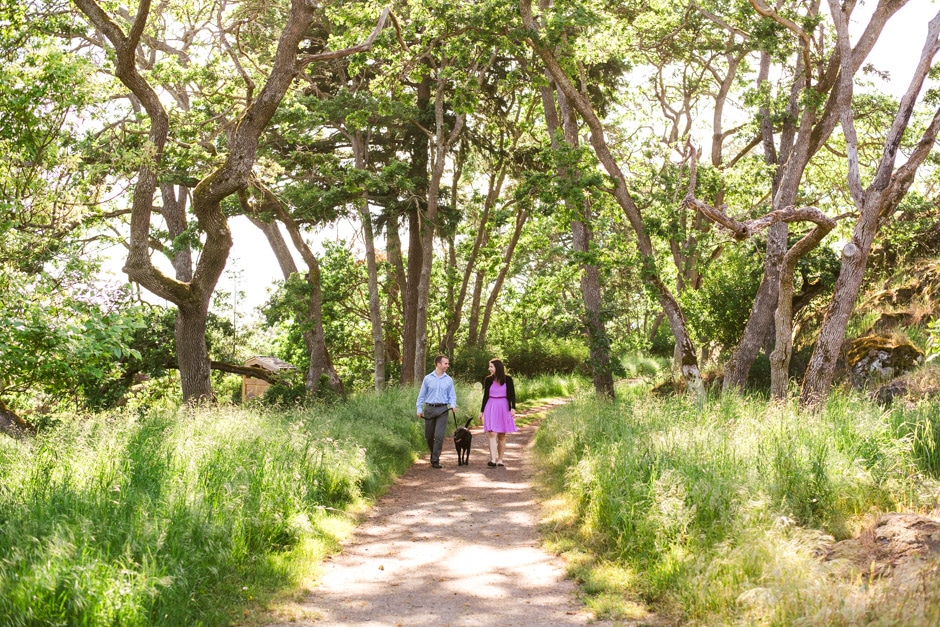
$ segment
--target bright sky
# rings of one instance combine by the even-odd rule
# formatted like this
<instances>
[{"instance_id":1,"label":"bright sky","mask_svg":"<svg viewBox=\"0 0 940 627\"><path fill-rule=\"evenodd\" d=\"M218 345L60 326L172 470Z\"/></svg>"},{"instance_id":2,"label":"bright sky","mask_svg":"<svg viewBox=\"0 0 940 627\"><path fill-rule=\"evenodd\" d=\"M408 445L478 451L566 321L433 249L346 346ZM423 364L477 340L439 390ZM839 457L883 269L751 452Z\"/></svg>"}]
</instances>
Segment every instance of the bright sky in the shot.
<instances>
[{"instance_id":1,"label":"bright sky","mask_svg":"<svg viewBox=\"0 0 940 627\"><path fill-rule=\"evenodd\" d=\"M940 11L940 3L936 0L912 0L897 13L887 24L881 37L873 49L870 59L879 70L889 71L891 79L889 83L879 82L882 89L896 95L904 94L924 45L929 21ZM862 0L863 4L856 10L857 14L852 25L852 36L857 36L877 4L876 0Z\"/></svg>"},{"instance_id":2,"label":"bright sky","mask_svg":"<svg viewBox=\"0 0 940 627\"><path fill-rule=\"evenodd\" d=\"M269 297L269 289L277 281L283 281L284 278L274 254L261 231L246 218L238 216L230 219L229 223L234 242L226 272L220 279L219 288L233 293L233 284L237 284L238 290L244 292L245 298L238 308L241 313L248 315L258 306L264 303ZM358 226L345 219L335 224L319 229L307 237L307 242L331 241L346 242L347 247L363 248L359 243ZM294 256L298 268L302 270L306 267L296 252ZM291 241L282 227L285 241ZM241 272L241 278L232 275ZM318 247L314 245L314 252L319 252Z\"/></svg>"}]
</instances>

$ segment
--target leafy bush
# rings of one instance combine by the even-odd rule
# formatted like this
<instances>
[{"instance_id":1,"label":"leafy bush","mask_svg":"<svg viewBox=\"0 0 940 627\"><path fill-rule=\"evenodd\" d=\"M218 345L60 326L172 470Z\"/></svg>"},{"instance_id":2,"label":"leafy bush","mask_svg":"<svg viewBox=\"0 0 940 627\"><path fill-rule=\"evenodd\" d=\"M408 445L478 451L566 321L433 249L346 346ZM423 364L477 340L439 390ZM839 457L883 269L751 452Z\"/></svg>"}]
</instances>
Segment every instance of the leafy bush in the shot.
<instances>
[{"instance_id":1,"label":"leafy bush","mask_svg":"<svg viewBox=\"0 0 940 627\"><path fill-rule=\"evenodd\" d=\"M682 297L684 308L697 344L716 344L723 352L731 349L739 342L762 276L762 254L751 242L741 246L730 248L722 257L720 262L709 265L700 290L687 290ZM669 331L668 325L665 321L663 325Z\"/></svg>"},{"instance_id":2,"label":"leafy bush","mask_svg":"<svg viewBox=\"0 0 940 627\"><path fill-rule=\"evenodd\" d=\"M894 214L893 219L885 221L872 248L869 264L874 272L891 275L907 260L925 257L936 257L940 251L940 225L934 201L913 190L906 194Z\"/></svg>"},{"instance_id":3,"label":"leafy bush","mask_svg":"<svg viewBox=\"0 0 940 627\"><path fill-rule=\"evenodd\" d=\"M589 353L588 348L582 343L576 340L552 339L514 346L507 349L505 361L508 369L514 374L532 377L544 374L576 374L584 376L591 376L587 364Z\"/></svg>"},{"instance_id":4,"label":"leafy bush","mask_svg":"<svg viewBox=\"0 0 940 627\"><path fill-rule=\"evenodd\" d=\"M450 375L464 381L478 383L488 374L488 362L494 358L502 359L510 375L524 377L536 377L555 374L585 376L591 376L587 364L589 355L587 347L577 341L556 339L551 339L512 346L504 350L496 349L481 349L474 347L461 348L457 350L451 360Z\"/></svg>"},{"instance_id":5,"label":"leafy bush","mask_svg":"<svg viewBox=\"0 0 940 627\"><path fill-rule=\"evenodd\" d=\"M463 347L455 350L455 354L450 359L451 366L448 373L455 378L466 382L479 383L488 373L488 362L496 356L491 350L474 347Z\"/></svg>"}]
</instances>

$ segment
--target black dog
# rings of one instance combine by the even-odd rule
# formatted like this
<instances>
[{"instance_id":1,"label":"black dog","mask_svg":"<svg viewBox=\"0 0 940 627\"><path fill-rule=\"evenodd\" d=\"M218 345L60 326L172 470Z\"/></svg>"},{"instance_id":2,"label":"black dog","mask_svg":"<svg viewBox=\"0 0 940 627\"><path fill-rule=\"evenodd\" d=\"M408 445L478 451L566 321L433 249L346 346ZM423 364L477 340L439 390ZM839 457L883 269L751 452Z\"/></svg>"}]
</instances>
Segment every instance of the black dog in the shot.
<instances>
[{"instance_id":1,"label":"black dog","mask_svg":"<svg viewBox=\"0 0 940 627\"><path fill-rule=\"evenodd\" d=\"M455 446L458 456L458 466L463 465L469 465L469 457L472 440L472 434L468 427L474 418L470 417L466 422L464 426L457 426L453 436ZM457 425L456 414L454 417L455 425Z\"/></svg>"}]
</instances>

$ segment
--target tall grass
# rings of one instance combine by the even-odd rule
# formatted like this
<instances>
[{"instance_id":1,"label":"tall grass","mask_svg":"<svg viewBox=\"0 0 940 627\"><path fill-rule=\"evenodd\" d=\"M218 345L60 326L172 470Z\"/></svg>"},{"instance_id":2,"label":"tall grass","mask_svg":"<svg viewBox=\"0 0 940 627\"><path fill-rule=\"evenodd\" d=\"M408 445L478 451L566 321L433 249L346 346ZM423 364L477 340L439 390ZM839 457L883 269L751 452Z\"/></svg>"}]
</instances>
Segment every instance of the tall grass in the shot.
<instances>
[{"instance_id":1,"label":"tall grass","mask_svg":"<svg viewBox=\"0 0 940 627\"><path fill-rule=\"evenodd\" d=\"M131 412L71 421L30 441L0 440L0 625L228 625L252 599L296 584L310 541L332 542L330 515L378 493L424 449L422 430L414 417L414 390L409 389L359 397L346 404L310 410L163 410L140 414Z\"/></svg>"},{"instance_id":2,"label":"tall grass","mask_svg":"<svg viewBox=\"0 0 940 627\"><path fill-rule=\"evenodd\" d=\"M620 358L620 362L623 369L624 376L631 379L642 378L650 378L655 377L664 371L668 372L669 368L669 363L667 359L653 357L643 353L627 353Z\"/></svg>"},{"instance_id":3,"label":"tall grass","mask_svg":"<svg viewBox=\"0 0 940 627\"><path fill-rule=\"evenodd\" d=\"M851 624L859 616L888 616L891 605L873 593L845 604L846 591L815 556L822 545L855 534L874 512L923 509L936 506L940 456L935 448L940 434L940 410L934 405L886 413L862 399L835 395L822 412L811 416L790 405L768 407L767 402L729 397L700 406L691 399L654 399L638 393L610 404L584 398L554 413L543 424L536 438L536 451L571 505L569 533L596 555L578 576L596 581L598 569L614 567L627 586L592 584L599 592L596 609L605 610L601 592L615 589L620 596L645 599L655 608L690 624Z\"/></svg>"},{"instance_id":4,"label":"tall grass","mask_svg":"<svg viewBox=\"0 0 940 627\"><path fill-rule=\"evenodd\" d=\"M556 374L552 375L542 375L535 377L514 377L514 386L518 401L526 403L552 398L565 398L572 397L591 386L590 380L576 375L567 375Z\"/></svg>"}]
</instances>

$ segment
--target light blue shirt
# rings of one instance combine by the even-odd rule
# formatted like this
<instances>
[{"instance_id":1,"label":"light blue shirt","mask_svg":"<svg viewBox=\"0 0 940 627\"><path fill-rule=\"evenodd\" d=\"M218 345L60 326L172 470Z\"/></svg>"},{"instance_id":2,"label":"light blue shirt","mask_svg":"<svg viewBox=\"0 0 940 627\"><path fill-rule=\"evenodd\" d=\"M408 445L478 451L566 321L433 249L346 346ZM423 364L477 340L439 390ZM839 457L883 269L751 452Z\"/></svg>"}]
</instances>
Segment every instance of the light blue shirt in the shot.
<instances>
[{"instance_id":1,"label":"light blue shirt","mask_svg":"<svg viewBox=\"0 0 940 627\"><path fill-rule=\"evenodd\" d=\"M446 372L440 377L436 376L436 371L431 371L423 380L416 404L417 413L422 413L424 403L442 404L446 404L455 409L457 400L453 380Z\"/></svg>"}]
</instances>

